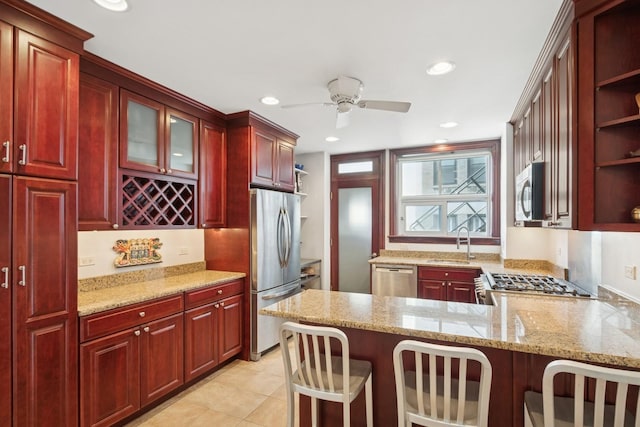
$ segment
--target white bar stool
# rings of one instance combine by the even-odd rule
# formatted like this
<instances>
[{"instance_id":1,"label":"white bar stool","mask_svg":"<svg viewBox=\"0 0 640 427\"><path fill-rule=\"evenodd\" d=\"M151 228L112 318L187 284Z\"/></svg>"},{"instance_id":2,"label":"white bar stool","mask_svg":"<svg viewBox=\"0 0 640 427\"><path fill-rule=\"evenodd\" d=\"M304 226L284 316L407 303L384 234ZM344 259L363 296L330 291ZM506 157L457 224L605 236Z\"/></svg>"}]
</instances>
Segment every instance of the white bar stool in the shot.
<instances>
[{"instance_id":1,"label":"white bar stool","mask_svg":"<svg viewBox=\"0 0 640 427\"><path fill-rule=\"evenodd\" d=\"M578 427L589 426L640 427L640 420L636 417L640 409L640 397L636 403L635 415L626 409L628 385L640 386L640 372L603 367L567 360L557 360L548 364L543 375L543 392L526 391L524 397L524 409L525 427ZM560 373L568 373L574 376L574 397L560 397L554 395L554 377ZM585 378L595 379L595 396L594 401L585 401ZM605 404L605 391L608 383L616 383L616 393L615 404Z\"/></svg>"},{"instance_id":2,"label":"white bar stool","mask_svg":"<svg viewBox=\"0 0 640 427\"><path fill-rule=\"evenodd\" d=\"M404 340L397 344L393 353L393 357L398 409L398 427L410 427L412 423L427 426L439 427L468 425L472 426L487 427L488 419L488 410L492 373L492 367L486 356L478 350L470 348L445 346L409 340ZM475 361L481 365L480 382L467 379L468 361ZM415 360L415 371L409 371L404 368L403 352L413 352ZM458 361L458 378L452 378L452 362ZM428 356L428 373L423 372L423 355ZM438 359L442 359L443 375L437 375Z\"/></svg>"},{"instance_id":3,"label":"white bar stool","mask_svg":"<svg viewBox=\"0 0 640 427\"><path fill-rule=\"evenodd\" d=\"M295 408L294 393L311 396L312 425L317 427L318 399L343 403L343 426L350 426L350 404L365 387L366 413L367 427L373 427L372 384L372 364L367 361L349 359L349 345L347 337L343 332L335 328L304 325L286 321L280 328L280 346L283 357L286 377L286 386L288 407L287 426L294 427ZM293 361L288 346L288 337L292 333L295 359ZM332 345L337 343L336 348L341 348L341 356L333 356L331 352Z\"/></svg>"}]
</instances>

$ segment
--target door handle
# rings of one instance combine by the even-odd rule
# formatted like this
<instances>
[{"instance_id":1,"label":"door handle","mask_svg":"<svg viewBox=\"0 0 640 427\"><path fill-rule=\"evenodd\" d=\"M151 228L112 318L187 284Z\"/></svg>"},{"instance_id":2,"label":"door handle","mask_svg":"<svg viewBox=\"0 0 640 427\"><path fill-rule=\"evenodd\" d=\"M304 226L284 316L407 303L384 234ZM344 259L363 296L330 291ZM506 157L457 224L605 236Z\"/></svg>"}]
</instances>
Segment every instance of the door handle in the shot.
<instances>
[{"instance_id":1,"label":"door handle","mask_svg":"<svg viewBox=\"0 0 640 427\"><path fill-rule=\"evenodd\" d=\"M26 285L26 266L24 265L22 265L18 267L18 269L21 273L21 280L17 283L21 286L25 287Z\"/></svg>"},{"instance_id":2,"label":"door handle","mask_svg":"<svg viewBox=\"0 0 640 427\"><path fill-rule=\"evenodd\" d=\"M289 295L292 295L299 292L300 290L297 286L296 288L277 293L265 296L262 297L263 300L270 300Z\"/></svg>"},{"instance_id":3,"label":"door handle","mask_svg":"<svg viewBox=\"0 0 640 427\"><path fill-rule=\"evenodd\" d=\"M22 152L21 157L21 158L18 162L19 164L24 166L25 165L27 164L27 146L26 144L22 144L18 147L21 152Z\"/></svg>"},{"instance_id":4,"label":"door handle","mask_svg":"<svg viewBox=\"0 0 640 427\"><path fill-rule=\"evenodd\" d=\"M2 158L2 162L8 163L10 160L10 141L4 141L2 145L5 149L5 154Z\"/></svg>"}]
</instances>

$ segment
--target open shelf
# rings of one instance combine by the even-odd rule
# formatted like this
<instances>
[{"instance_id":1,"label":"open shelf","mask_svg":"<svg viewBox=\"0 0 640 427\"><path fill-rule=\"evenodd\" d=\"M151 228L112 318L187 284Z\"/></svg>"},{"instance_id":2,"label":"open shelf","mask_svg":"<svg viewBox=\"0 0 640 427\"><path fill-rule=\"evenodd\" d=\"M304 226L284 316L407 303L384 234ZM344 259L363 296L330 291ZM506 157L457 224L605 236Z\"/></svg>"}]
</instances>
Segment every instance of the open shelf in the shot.
<instances>
[{"instance_id":1,"label":"open shelf","mask_svg":"<svg viewBox=\"0 0 640 427\"><path fill-rule=\"evenodd\" d=\"M601 81L596 84L596 90L597 90L618 85L624 85L629 84L640 83L640 69L635 69L635 70L621 74L605 80Z\"/></svg>"},{"instance_id":2,"label":"open shelf","mask_svg":"<svg viewBox=\"0 0 640 427\"><path fill-rule=\"evenodd\" d=\"M596 167L607 167L618 166L634 164L640 164L640 157L631 157L633 158L628 158L617 160L608 161L597 163L596 162Z\"/></svg>"},{"instance_id":3,"label":"open shelf","mask_svg":"<svg viewBox=\"0 0 640 427\"><path fill-rule=\"evenodd\" d=\"M633 125L640 124L640 114L635 114L635 115L624 117L618 119L606 121L596 125L597 130L610 127L617 127L629 125Z\"/></svg>"}]
</instances>

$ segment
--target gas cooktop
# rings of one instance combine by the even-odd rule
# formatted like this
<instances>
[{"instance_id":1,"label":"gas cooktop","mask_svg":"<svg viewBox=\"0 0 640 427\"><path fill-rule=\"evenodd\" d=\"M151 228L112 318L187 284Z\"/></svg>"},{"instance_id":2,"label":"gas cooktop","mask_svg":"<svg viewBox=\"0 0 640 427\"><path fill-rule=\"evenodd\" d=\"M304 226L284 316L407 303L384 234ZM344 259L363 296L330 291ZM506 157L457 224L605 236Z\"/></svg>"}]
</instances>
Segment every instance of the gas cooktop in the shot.
<instances>
[{"instance_id":1,"label":"gas cooktop","mask_svg":"<svg viewBox=\"0 0 640 427\"><path fill-rule=\"evenodd\" d=\"M590 297L590 294L570 282L545 275L514 274L496 273L487 273L486 277L490 289L494 291L505 291L522 292L540 294L570 296Z\"/></svg>"}]
</instances>

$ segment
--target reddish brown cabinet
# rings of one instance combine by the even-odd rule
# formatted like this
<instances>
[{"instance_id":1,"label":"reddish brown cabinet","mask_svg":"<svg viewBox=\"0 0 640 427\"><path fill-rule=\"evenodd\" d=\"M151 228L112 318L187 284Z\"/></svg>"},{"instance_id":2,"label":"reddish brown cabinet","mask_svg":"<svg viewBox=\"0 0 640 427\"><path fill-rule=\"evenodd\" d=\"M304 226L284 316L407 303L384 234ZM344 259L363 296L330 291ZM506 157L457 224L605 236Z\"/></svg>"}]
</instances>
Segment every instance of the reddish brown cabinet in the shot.
<instances>
[{"instance_id":1,"label":"reddish brown cabinet","mask_svg":"<svg viewBox=\"0 0 640 427\"><path fill-rule=\"evenodd\" d=\"M80 80L79 152L78 157L80 166L78 173L78 226L80 231L103 230L118 228L116 195L117 191L117 175L118 161L117 157L118 131L118 86L81 72Z\"/></svg>"},{"instance_id":2,"label":"reddish brown cabinet","mask_svg":"<svg viewBox=\"0 0 640 427\"><path fill-rule=\"evenodd\" d=\"M183 296L178 295L98 313L81 318L80 335L80 418L82 426L102 426L110 425L130 415L182 385L184 381L183 358L184 351Z\"/></svg>"},{"instance_id":3,"label":"reddish brown cabinet","mask_svg":"<svg viewBox=\"0 0 640 427\"><path fill-rule=\"evenodd\" d=\"M640 51L637 46L640 35L640 4L636 1L580 1L576 2L578 48L577 55L579 109L578 114L578 133L580 144L579 166L580 172L579 192L580 196L579 229L591 230L620 231L640 231L640 224L633 221L631 212L633 208L640 205L640 158L636 153L640 146L640 114L635 98L640 91Z\"/></svg>"},{"instance_id":4,"label":"reddish brown cabinet","mask_svg":"<svg viewBox=\"0 0 640 427\"><path fill-rule=\"evenodd\" d=\"M200 175L199 179L200 207L199 223L201 228L222 227L226 226L226 197L227 153L226 130L221 126L206 122L201 120L200 125Z\"/></svg>"},{"instance_id":5,"label":"reddish brown cabinet","mask_svg":"<svg viewBox=\"0 0 640 427\"><path fill-rule=\"evenodd\" d=\"M294 192L295 188L294 159L294 150L298 136L270 122L251 112L241 112L229 116L228 126L229 152L230 158L248 163L250 173L248 184L255 186L275 189L281 191ZM246 173L244 169L239 167L238 173Z\"/></svg>"},{"instance_id":6,"label":"reddish brown cabinet","mask_svg":"<svg viewBox=\"0 0 640 427\"><path fill-rule=\"evenodd\" d=\"M11 339L12 323L12 294L13 284L10 274L12 268L11 261L11 239L3 237L0 241L0 394L6 398L0 400L0 420L11 420L11 406L12 400L8 397L12 395L12 343ZM11 236L11 205L12 181L9 175L0 175L0 222L0 236Z\"/></svg>"},{"instance_id":7,"label":"reddish brown cabinet","mask_svg":"<svg viewBox=\"0 0 640 427\"><path fill-rule=\"evenodd\" d=\"M481 271L477 269L467 268L431 267L421 267L418 267L418 298L423 298L457 302L476 303L475 288L474 279L480 275Z\"/></svg>"},{"instance_id":8,"label":"reddish brown cabinet","mask_svg":"<svg viewBox=\"0 0 640 427\"><path fill-rule=\"evenodd\" d=\"M0 71L2 84L0 131L1 144L0 171L27 175L75 180L77 176L77 131L79 54L20 29L15 29L4 23L0 23Z\"/></svg>"},{"instance_id":9,"label":"reddish brown cabinet","mask_svg":"<svg viewBox=\"0 0 640 427\"><path fill-rule=\"evenodd\" d=\"M185 313L185 381L191 380L212 369L242 351L242 324L243 280L238 280L226 284L213 286L185 293L187 311Z\"/></svg>"},{"instance_id":10,"label":"reddish brown cabinet","mask_svg":"<svg viewBox=\"0 0 640 427\"><path fill-rule=\"evenodd\" d=\"M3 210L9 210L12 222L11 263L1 277L6 278L7 288L1 287L0 291L12 293L12 337L4 337L13 342L12 365L13 393L6 396L13 396L13 419L15 425L75 425L77 417L77 296L75 285L77 280L76 252L77 248L76 205L76 183L37 178L3 176ZM6 195L9 181L13 181L10 198ZM6 211L3 215L3 226L7 225Z\"/></svg>"},{"instance_id":11,"label":"reddish brown cabinet","mask_svg":"<svg viewBox=\"0 0 640 427\"><path fill-rule=\"evenodd\" d=\"M126 90L121 89L120 94L120 167L146 172L186 178L197 179L198 175L198 118L164 105L159 102Z\"/></svg>"}]
</instances>

